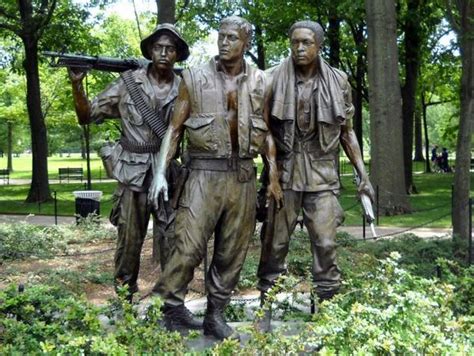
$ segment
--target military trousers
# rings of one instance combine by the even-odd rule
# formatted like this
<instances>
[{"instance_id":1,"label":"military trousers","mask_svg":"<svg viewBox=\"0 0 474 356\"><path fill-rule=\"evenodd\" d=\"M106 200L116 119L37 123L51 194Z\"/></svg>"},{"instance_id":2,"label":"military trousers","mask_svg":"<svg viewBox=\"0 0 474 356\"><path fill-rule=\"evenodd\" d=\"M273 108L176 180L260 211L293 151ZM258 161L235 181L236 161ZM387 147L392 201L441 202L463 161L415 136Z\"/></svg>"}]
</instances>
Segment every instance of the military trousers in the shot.
<instances>
[{"instance_id":1,"label":"military trousers","mask_svg":"<svg viewBox=\"0 0 474 356\"><path fill-rule=\"evenodd\" d=\"M179 202L176 218L175 235L175 244L169 260L159 281L154 287L153 292L160 295L167 304L176 306L184 303L187 287L193 278L195 268L200 264L207 252L208 239L214 234L214 249L207 275L207 283L208 297L225 303L229 300L231 294L237 283L246 255L250 239L255 229L256 199L255 172L244 182L239 181L239 175L237 171L216 171L193 169L190 174Z\"/></svg>"},{"instance_id":2,"label":"military trousers","mask_svg":"<svg viewBox=\"0 0 474 356\"><path fill-rule=\"evenodd\" d=\"M272 231L265 231L269 226L262 227L262 246L261 257L257 273L259 280L257 288L264 292L271 288L279 276L287 271L286 259L289 248L290 237L294 231L299 213L303 211L303 222L308 231L313 261L312 266L313 285L317 294L321 296L336 291L340 285L340 272L336 262L336 228L343 222L344 216L336 194L332 191L316 192L301 192L290 190L284 190L284 206L276 212Z\"/></svg>"},{"instance_id":3,"label":"military trousers","mask_svg":"<svg viewBox=\"0 0 474 356\"><path fill-rule=\"evenodd\" d=\"M138 289L137 281L140 267L141 250L147 231L150 215L152 215L156 226L155 233L159 236L154 236L159 240L160 252L160 262L162 270L169 256L174 234L174 212L167 202L164 211L157 214L149 203L147 197L148 191L135 191L120 183L114 195L115 203L110 216L110 220L113 225L117 226L118 232L118 238L114 261L115 261L115 269L114 274L116 285L128 285L130 293L135 293Z\"/></svg>"}]
</instances>

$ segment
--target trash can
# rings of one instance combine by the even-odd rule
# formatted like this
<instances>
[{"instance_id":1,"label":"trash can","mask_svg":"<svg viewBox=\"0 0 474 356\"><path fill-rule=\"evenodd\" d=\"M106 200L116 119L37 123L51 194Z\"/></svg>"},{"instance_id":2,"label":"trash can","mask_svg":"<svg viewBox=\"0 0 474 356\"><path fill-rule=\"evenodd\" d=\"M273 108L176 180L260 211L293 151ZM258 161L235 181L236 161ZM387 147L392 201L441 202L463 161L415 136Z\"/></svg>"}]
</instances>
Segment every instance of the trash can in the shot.
<instances>
[{"instance_id":1,"label":"trash can","mask_svg":"<svg viewBox=\"0 0 474 356\"><path fill-rule=\"evenodd\" d=\"M76 223L81 218L86 218L89 214L93 214L100 215L100 200L102 196L102 191L88 190L90 191L74 191L73 193L75 197L75 207Z\"/></svg>"}]
</instances>

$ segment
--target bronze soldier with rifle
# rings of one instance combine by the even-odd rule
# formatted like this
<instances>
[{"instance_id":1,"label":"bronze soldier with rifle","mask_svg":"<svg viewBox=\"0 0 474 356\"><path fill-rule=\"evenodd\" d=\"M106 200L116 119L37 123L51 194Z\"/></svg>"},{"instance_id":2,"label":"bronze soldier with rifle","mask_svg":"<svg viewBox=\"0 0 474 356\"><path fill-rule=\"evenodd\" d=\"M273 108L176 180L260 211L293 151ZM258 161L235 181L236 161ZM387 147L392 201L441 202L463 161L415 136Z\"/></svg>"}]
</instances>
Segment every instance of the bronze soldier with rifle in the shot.
<instances>
[{"instance_id":1,"label":"bronze soldier with rifle","mask_svg":"<svg viewBox=\"0 0 474 356\"><path fill-rule=\"evenodd\" d=\"M114 194L114 204L110 217L111 223L118 227L118 238L115 256L115 265L114 278L117 286L127 285L130 299L138 290L137 280L140 266L140 255L151 213L158 228L160 244L160 264L163 269L168 259L173 236L175 212L168 202L162 202L159 209L155 209L146 198L157 166L160 144L174 109L180 78L173 71L174 62L185 61L189 55L188 45L174 26L170 24L159 24L151 35L141 41L141 50L144 57L152 62L146 66L133 70L125 71L90 103L83 88L82 81L86 73L77 70L77 66L69 71L72 84L75 107L80 124L99 123L108 118L119 118L121 123L121 137L113 149L103 159L109 175L118 181L118 186ZM191 314L187 311L188 323L191 328L198 328L202 325L193 319Z\"/></svg>"}]
</instances>

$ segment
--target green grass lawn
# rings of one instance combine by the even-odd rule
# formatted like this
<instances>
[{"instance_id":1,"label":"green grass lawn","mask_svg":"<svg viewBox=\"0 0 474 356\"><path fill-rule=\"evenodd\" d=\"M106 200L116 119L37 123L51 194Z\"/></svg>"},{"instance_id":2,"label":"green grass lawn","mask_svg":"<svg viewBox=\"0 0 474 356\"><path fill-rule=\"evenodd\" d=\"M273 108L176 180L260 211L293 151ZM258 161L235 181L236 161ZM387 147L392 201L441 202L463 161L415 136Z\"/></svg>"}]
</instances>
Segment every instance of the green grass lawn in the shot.
<instances>
[{"instance_id":1,"label":"green grass lawn","mask_svg":"<svg viewBox=\"0 0 474 356\"><path fill-rule=\"evenodd\" d=\"M3 185L0 188L0 213L5 214L31 214L54 215L54 201L41 204L24 203L29 190L29 185L11 185L7 186ZM59 216L71 216L75 214L75 198L72 191L84 190L84 185L80 183L70 183L68 184L50 184L50 189L53 194L55 190L57 198L57 210ZM114 182L110 183L92 183L92 190L99 190L103 192L100 206L101 214L107 216L111 209L112 204L111 199L117 183Z\"/></svg>"},{"instance_id":2,"label":"green grass lawn","mask_svg":"<svg viewBox=\"0 0 474 356\"><path fill-rule=\"evenodd\" d=\"M409 196L413 212L409 214L388 217L382 216L379 221L381 225L392 226L403 226L412 227L431 222L427 227L451 227L451 186L453 179L453 174L421 174L424 167L423 163L415 162L414 167L414 180L420 194ZM0 185L0 213L33 214L45 214L50 215L54 214L54 203L36 204L28 204L24 202L29 189L29 185L8 186ZM342 176L342 183L343 187L340 200L346 216L345 225L362 225L361 208L356 198L356 188L348 166L344 162L344 167L341 171L347 173ZM71 183L51 184L50 189L57 192L58 215L69 216L74 215L75 209L73 190L84 190L84 184L76 181L71 181ZM102 162L94 153L91 160L91 170L94 181L91 189L103 191L104 195L101 201L101 209L102 215L108 215L110 211L112 194L116 186L115 182L106 183L97 181L103 174ZM69 157L62 157L56 156L49 158L48 165L51 179L57 179L57 168L62 167L86 167L86 162L76 154ZM11 178L31 178L31 155L23 155L14 159L14 171ZM6 158L2 157L0 161L0 167L6 167ZM257 160L257 165L261 168L261 162ZM471 173L471 181L474 175Z\"/></svg>"},{"instance_id":3,"label":"green grass lawn","mask_svg":"<svg viewBox=\"0 0 474 356\"><path fill-rule=\"evenodd\" d=\"M86 173L87 165L86 160L81 158L80 154L74 153L69 157L65 154L61 157L57 155L48 158L48 171L50 179L58 179L58 168L83 168L84 172L84 180L86 177ZM32 165L32 161L31 154L21 154L20 157L13 157L13 172L9 174L11 179L31 179ZM105 174L101 160L96 153L91 153L91 175L92 179L106 179ZM7 159L5 154L3 157L0 157L0 169L3 169L7 167Z\"/></svg>"}]
</instances>

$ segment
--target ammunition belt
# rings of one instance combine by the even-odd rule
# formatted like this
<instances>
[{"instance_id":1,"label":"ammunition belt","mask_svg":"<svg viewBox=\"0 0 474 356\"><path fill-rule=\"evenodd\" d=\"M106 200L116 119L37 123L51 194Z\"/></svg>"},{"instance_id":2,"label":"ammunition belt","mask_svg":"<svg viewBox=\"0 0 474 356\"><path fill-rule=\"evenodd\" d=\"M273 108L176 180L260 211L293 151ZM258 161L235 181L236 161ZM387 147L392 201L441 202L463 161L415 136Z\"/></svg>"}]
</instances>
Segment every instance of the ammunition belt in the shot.
<instances>
[{"instance_id":1,"label":"ammunition belt","mask_svg":"<svg viewBox=\"0 0 474 356\"><path fill-rule=\"evenodd\" d=\"M121 73L121 76L125 84L131 98L145 122L156 135L158 138L162 138L165 134L167 130L167 125L163 121L161 117L145 102L143 98L142 93L135 81L134 73L131 71Z\"/></svg>"},{"instance_id":2,"label":"ammunition belt","mask_svg":"<svg viewBox=\"0 0 474 356\"><path fill-rule=\"evenodd\" d=\"M161 141L147 142L140 142L132 141L124 137L120 137L120 143L123 148L128 151L134 153L154 153L159 152Z\"/></svg>"}]
</instances>

